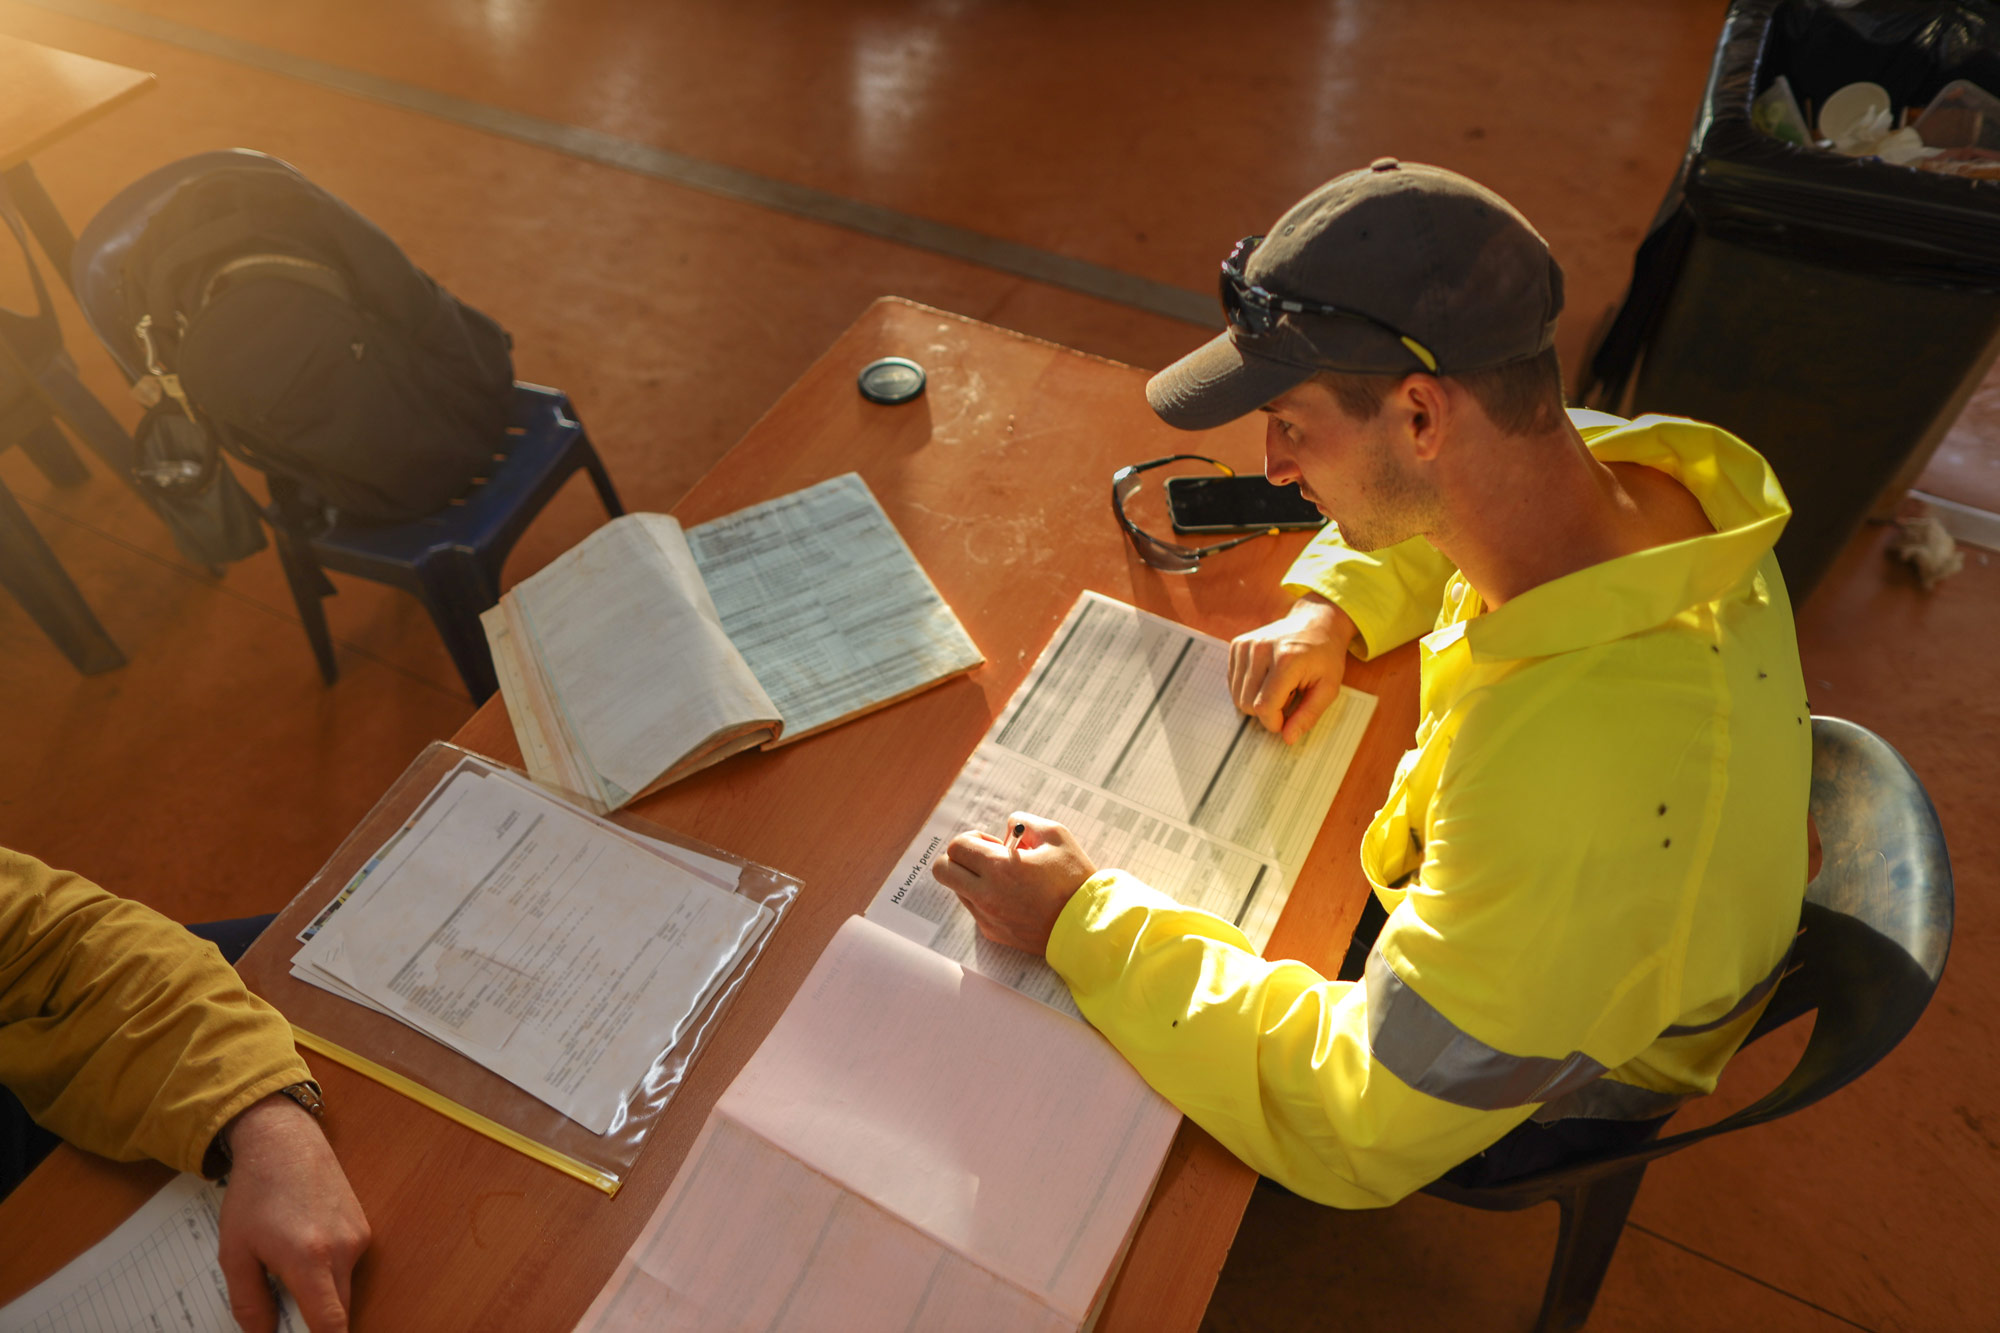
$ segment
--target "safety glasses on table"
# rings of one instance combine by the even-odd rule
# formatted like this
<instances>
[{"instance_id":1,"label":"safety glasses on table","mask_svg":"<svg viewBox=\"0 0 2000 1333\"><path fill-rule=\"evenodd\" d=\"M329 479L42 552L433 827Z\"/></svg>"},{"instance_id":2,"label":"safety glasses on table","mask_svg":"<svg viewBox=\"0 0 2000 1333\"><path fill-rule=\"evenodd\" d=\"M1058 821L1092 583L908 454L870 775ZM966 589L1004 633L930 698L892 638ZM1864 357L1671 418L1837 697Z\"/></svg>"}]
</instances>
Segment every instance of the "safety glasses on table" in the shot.
<instances>
[{"instance_id":1,"label":"safety glasses on table","mask_svg":"<svg viewBox=\"0 0 2000 1333\"><path fill-rule=\"evenodd\" d=\"M1353 308L1283 296L1249 282L1245 273L1251 255L1266 237L1255 235L1242 238L1221 265L1220 295L1226 322L1239 339L1258 340L1272 335L1284 313L1356 319L1372 325L1398 340L1432 373L1438 372L1437 357L1422 343L1383 320Z\"/></svg>"},{"instance_id":2,"label":"safety glasses on table","mask_svg":"<svg viewBox=\"0 0 2000 1333\"><path fill-rule=\"evenodd\" d=\"M1274 527L1203 547L1190 547L1167 541L1143 531L1126 516L1125 502L1142 487L1138 474L1176 462L1187 461L1207 463L1226 475L1235 475L1232 469L1216 460L1202 455L1176 454L1121 468L1113 475L1112 506L1114 515L1138 555L1148 566L1168 572L1191 573L1206 556L1279 532L1280 528Z\"/></svg>"}]
</instances>

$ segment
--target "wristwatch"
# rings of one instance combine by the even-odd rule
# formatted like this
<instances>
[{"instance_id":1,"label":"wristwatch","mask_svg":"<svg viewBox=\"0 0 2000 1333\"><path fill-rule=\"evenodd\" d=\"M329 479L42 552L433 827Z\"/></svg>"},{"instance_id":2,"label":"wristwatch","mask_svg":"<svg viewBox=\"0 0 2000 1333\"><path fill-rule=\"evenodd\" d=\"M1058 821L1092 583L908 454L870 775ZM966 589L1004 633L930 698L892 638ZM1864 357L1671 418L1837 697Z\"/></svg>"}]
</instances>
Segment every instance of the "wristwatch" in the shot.
<instances>
[{"instance_id":1,"label":"wristwatch","mask_svg":"<svg viewBox=\"0 0 2000 1333\"><path fill-rule=\"evenodd\" d=\"M317 1121L324 1120L324 1101L317 1082L305 1081L278 1089L273 1095L283 1096L296 1103ZM231 1151L227 1141L227 1133L229 1126L225 1125L213 1138L202 1163L202 1174L209 1179L219 1178L227 1173L232 1163Z\"/></svg>"},{"instance_id":2,"label":"wristwatch","mask_svg":"<svg viewBox=\"0 0 2000 1333\"><path fill-rule=\"evenodd\" d=\"M324 1121L324 1101L319 1087L315 1082L307 1081L286 1086L278 1090L276 1094L289 1098L310 1114L317 1121Z\"/></svg>"}]
</instances>

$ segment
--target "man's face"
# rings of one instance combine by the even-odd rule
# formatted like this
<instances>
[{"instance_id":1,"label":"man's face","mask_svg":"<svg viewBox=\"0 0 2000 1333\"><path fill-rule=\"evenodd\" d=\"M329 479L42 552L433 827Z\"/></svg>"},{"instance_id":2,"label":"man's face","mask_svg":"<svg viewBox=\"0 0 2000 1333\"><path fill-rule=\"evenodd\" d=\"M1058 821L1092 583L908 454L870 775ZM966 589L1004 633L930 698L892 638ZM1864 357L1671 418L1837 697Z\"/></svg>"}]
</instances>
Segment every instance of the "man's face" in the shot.
<instances>
[{"instance_id":1,"label":"man's face","mask_svg":"<svg viewBox=\"0 0 2000 1333\"><path fill-rule=\"evenodd\" d=\"M1265 475L1275 484L1297 484L1302 494L1337 524L1346 543L1357 550L1374 552L1430 529L1436 506L1430 487L1415 467L1409 440L1410 415L1393 395L1372 420L1361 421L1348 415L1328 388L1310 380L1266 404Z\"/></svg>"}]
</instances>

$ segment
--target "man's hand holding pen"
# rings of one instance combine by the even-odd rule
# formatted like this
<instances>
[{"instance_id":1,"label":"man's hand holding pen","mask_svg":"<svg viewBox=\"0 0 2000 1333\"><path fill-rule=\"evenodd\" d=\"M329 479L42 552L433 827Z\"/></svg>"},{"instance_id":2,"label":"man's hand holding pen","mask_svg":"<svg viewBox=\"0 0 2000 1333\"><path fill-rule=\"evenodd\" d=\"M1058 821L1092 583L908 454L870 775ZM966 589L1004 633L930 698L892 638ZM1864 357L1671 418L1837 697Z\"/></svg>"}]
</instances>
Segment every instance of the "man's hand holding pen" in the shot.
<instances>
[{"instance_id":1,"label":"man's hand holding pen","mask_svg":"<svg viewBox=\"0 0 2000 1333\"><path fill-rule=\"evenodd\" d=\"M989 940L1041 956L1057 919L1078 888L1097 871L1066 826L1034 815L1017 812L1009 818L1005 838L974 830L960 834L948 845L945 856L932 860L932 875L958 896Z\"/></svg>"}]
</instances>

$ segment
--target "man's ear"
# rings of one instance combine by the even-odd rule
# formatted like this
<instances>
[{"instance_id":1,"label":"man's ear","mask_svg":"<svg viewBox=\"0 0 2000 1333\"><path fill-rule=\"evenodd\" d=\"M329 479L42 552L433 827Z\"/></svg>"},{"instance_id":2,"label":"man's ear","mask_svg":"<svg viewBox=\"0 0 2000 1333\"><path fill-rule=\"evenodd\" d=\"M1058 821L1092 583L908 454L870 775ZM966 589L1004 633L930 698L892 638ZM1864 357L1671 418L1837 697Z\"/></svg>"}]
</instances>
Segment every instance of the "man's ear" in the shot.
<instances>
[{"instance_id":1,"label":"man's ear","mask_svg":"<svg viewBox=\"0 0 2000 1333\"><path fill-rule=\"evenodd\" d=\"M1434 461L1442 447L1444 433L1451 417L1454 405L1445 384L1434 375L1418 372L1406 376L1396 391L1399 404L1405 411L1414 457L1422 461Z\"/></svg>"}]
</instances>

